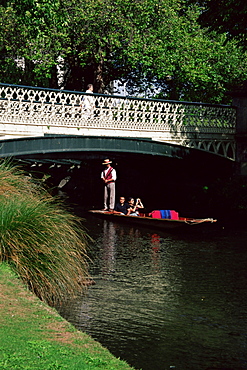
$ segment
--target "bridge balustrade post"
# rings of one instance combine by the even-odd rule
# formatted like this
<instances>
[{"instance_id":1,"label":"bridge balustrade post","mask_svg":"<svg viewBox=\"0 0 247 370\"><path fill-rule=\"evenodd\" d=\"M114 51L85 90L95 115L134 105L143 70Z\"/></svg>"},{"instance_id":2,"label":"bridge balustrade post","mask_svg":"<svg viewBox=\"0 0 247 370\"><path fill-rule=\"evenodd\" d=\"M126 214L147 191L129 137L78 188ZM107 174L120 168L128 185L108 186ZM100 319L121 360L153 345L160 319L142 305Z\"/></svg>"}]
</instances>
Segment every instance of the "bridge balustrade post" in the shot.
<instances>
[{"instance_id":1,"label":"bridge balustrade post","mask_svg":"<svg viewBox=\"0 0 247 370\"><path fill-rule=\"evenodd\" d=\"M247 176L247 82L243 88L230 93L232 97L232 105L237 108L236 117L236 134L235 138L236 142L236 175Z\"/></svg>"}]
</instances>

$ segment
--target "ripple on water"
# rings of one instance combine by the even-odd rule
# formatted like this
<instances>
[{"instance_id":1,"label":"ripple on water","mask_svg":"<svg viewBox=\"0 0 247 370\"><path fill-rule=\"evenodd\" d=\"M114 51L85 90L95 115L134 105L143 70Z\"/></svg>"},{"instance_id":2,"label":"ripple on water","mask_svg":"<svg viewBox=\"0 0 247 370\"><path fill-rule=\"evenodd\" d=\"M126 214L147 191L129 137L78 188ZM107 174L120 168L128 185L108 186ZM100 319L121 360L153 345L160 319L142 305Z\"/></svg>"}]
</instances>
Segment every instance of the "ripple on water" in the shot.
<instances>
[{"instance_id":1,"label":"ripple on water","mask_svg":"<svg viewBox=\"0 0 247 370\"><path fill-rule=\"evenodd\" d=\"M247 233L229 235L204 235L204 239L194 235L185 236L165 234L115 224L111 222L100 221L97 227L92 225L91 236L95 239L90 249L92 256L91 274L97 285L90 287L86 295L68 303L59 311L77 327L91 335L105 346L114 354L136 367L145 370L162 370L171 368L197 370L212 368L238 368L247 369L247 323L246 319L247 309L247 277L246 270L247 254L245 250ZM90 233L90 219L87 224Z\"/></svg>"}]
</instances>

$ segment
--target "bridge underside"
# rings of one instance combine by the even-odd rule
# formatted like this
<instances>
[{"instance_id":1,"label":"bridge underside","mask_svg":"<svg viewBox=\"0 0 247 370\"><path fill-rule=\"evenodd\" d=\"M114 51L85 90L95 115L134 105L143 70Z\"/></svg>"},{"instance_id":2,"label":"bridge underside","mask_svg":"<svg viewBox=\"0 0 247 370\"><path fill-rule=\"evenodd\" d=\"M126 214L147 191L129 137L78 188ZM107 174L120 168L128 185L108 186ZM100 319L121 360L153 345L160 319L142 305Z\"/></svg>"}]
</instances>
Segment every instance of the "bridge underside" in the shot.
<instances>
[{"instance_id":1,"label":"bridge underside","mask_svg":"<svg viewBox=\"0 0 247 370\"><path fill-rule=\"evenodd\" d=\"M188 155L191 149L170 144L158 142L148 139L126 138L107 137L85 136L58 135L53 136L34 137L6 140L0 141L0 157L11 157L34 156L42 154L66 153L81 152L102 152L125 153L145 154L150 155L170 157L181 159Z\"/></svg>"},{"instance_id":2,"label":"bridge underside","mask_svg":"<svg viewBox=\"0 0 247 370\"><path fill-rule=\"evenodd\" d=\"M145 204L153 207L160 204L160 199L165 198L166 209L181 208L183 203L188 201L197 188L201 189L203 185L207 184L216 177L231 173L231 166L233 162L228 159L203 151L155 141L148 139L128 138L56 135L41 137L16 139L0 141L0 154L1 158L11 157L17 159L22 166L30 173L45 180L50 188L57 189L62 179L71 178L63 190L69 193L75 203L90 207L102 207L102 182L100 178L100 173L102 169L102 160L108 157L112 159L118 175L117 184L117 198L120 194L139 196L145 200Z\"/></svg>"},{"instance_id":3,"label":"bridge underside","mask_svg":"<svg viewBox=\"0 0 247 370\"><path fill-rule=\"evenodd\" d=\"M70 173L77 169L84 169L83 177L87 166L99 166L104 158L110 158L121 167L131 166L134 170L138 172L142 166L146 178L146 169L148 168L159 173L162 169L162 175L166 173L183 173L191 177L200 177L199 173L201 173L207 178L218 175L226 167L231 169L234 162L224 157L205 151L162 142L158 142L151 139L98 136L54 135L46 135L48 136L22 138L0 141L0 158L13 158L31 170L30 165L34 171L39 167L41 172L53 171L54 169L66 171Z\"/></svg>"},{"instance_id":4,"label":"bridge underside","mask_svg":"<svg viewBox=\"0 0 247 370\"><path fill-rule=\"evenodd\" d=\"M59 154L60 158L65 153L72 155L72 153L79 153L84 154L92 152L113 153L123 153L144 154L154 156L168 157L173 158L182 159L186 157L192 152L197 152L199 150L168 143L154 141L150 139L127 138L96 136L56 135L46 135L48 136L22 138L7 140L0 140L0 155L2 158L11 157L34 157L38 156ZM207 155L211 157L213 154L205 153Z\"/></svg>"}]
</instances>

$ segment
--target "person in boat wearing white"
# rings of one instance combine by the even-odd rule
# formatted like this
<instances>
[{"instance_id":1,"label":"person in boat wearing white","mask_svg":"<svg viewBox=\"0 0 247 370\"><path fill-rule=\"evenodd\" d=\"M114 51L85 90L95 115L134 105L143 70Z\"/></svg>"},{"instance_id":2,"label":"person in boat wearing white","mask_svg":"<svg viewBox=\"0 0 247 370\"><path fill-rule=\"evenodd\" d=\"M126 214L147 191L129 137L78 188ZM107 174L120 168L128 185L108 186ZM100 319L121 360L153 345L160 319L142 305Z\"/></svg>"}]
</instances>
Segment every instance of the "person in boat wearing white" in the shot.
<instances>
[{"instance_id":1,"label":"person in boat wearing white","mask_svg":"<svg viewBox=\"0 0 247 370\"><path fill-rule=\"evenodd\" d=\"M112 161L108 160L110 159L105 159L103 163L102 164L106 166L105 170L102 171L101 176L102 179L104 183L104 209L102 210L108 210L108 200L109 202L109 210L113 212L115 205L115 182L117 178L116 171L111 165Z\"/></svg>"},{"instance_id":2,"label":"person in boat wearing white","mask_svg":"<svg viewBox=\"0 0 247 370\"><path fill-rule=\"evenodd\" d=\"M139 216L139 209L144 208L143 204L142 203L140 198L137 198L135 204L134 198L130 197L128 200L128 203L129 207L127 215L132 216Z\"/></svg>"}]
</instances>

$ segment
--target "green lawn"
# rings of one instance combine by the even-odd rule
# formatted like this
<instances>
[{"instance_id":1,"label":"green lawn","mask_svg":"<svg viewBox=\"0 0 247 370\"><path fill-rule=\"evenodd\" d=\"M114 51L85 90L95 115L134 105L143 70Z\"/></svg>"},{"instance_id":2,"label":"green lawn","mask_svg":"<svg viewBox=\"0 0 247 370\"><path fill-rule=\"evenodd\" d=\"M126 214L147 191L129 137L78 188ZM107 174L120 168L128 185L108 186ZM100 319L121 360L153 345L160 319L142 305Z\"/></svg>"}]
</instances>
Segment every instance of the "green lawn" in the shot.
<instances>
[{"instance_id":1,"label":"green lawn","mask_svg":"<svg viewBox=\"0 0 247 370\"><path fill-rule=\"evenodd\" d=\"M38 370L64 369L75 370L90 370L94 369L117 370L128 370L133 369L127 363L116 358L106 349L87 335L78 331L58 314L55 310L39 300L36 296L26 289L20 279L15 275L7 264L3 263L0 266L0 370L8 369L25 370L29 369Z\"/></svg>"}]
</instances>

